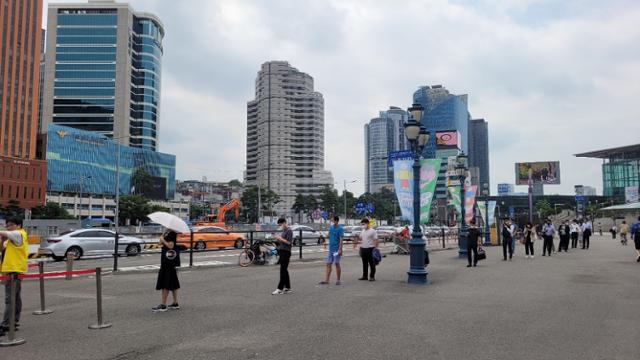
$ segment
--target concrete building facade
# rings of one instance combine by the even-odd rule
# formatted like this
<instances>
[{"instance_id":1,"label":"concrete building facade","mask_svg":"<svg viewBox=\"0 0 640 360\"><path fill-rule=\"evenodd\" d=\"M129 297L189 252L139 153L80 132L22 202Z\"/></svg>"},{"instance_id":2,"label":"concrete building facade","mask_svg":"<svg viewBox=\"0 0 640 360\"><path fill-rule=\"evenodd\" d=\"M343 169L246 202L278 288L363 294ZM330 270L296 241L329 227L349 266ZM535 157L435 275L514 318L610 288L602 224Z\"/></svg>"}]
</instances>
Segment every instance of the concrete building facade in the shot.
<instances>
[{"instance_id":1,"label":"concrete building facade","mask_svg":"<svg viewBox=\"0 0 640 360\"><path fill-rule=\"evenodd\" d=\"M472 119L469 123L469 167L477 167L479 170L479 185L483 188L490 189L489 156L488 124L484 119Z\"/></svg>"},{"instance_id":2,"label":"concrete building facade","mask_svg":"<svg viewBox=\"0 0 640 360\"><path fill-rule=\"evenodd\" d=\"M280 198L279 204L268 204L271 210L280 215L292 214L291 208L297 194L312 195L319 196L322 186L333 186L333 177L329 171L324 170L324 102L322 94L314 91L313 77L290 66L287 61L272 61L262 64L255 83L255 99L247 103L247 139L245 181L245 186L257 186L274 191Z\"/></svg>"},{"instance_id":3,"label":"concrete building facade","mask_svg":"<svg viewBox=\"0 0 640 360\"><path fill-rule=\"evenodd\" d=\"M46 132L48 125L52 123L100 133L118 140L121 144L155 151L158 147L161 62L163 51L164 26L154 14L135 12L127 3L118 3L112 0L89 0L89 3L61 3L49 4L48 11L44 85L42 111L42 132Z\"/></svg>"}]
</instances>

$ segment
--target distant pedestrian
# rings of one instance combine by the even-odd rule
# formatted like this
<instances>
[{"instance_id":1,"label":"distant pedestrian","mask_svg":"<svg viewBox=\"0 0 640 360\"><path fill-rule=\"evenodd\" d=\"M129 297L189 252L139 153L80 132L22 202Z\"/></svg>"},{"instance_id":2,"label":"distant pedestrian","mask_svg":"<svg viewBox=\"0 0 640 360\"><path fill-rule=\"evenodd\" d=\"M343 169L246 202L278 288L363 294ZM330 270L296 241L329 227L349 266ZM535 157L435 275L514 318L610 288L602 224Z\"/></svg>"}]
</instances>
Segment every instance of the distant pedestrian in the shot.
<instances>
[{"instance_id":1,"label":"distant pedestrian","mask_svg":"<svg viewBox=\"0 0 640 360\"><path fill-rule=\"evenodd\" d=\"M468 263L467 267L477 266L478 258L478 246L482 245L481 240L481 235L480 231L476 226L475 219L472 219L469 226L467 236L467 253ZM471 256L473 252L473 257Z\"/></svg>"},{"instance_id":2,"label":"distant pedestrian","mask_svg":"<svg viewBox=\"0 0 640 360\"><path fill-rule=\"evenodd\" d=\"M619 230L620 230L620 234L621 242L622 245L627 245L627 238L629 231L629 225L623 220Z\"/></svg>"},{"instance_id":3,"label":"distant pedestrian","mask_svg":"<svg viewBox=\"0 0 640 360\"><path fill-rule=\"evenodd\" d=\"M533 259L534 257L534 250L533 243L536 235L535 230L532 225L531 222L527 222L524 229L524 238L525 252L526 256L524 257Z\"/></svg>"},{"instance_id":4,"label":"distant pedestrian","mask_svg":"<svg viewBox=\"0 0 640 360\"><path fill-rule=\"evenodd\" d=\"M592 223L588 220L587 220L583 223L582 227L583 239L582 249L589 249L590 239L593 229Z\"/></svg>"},{"instance_id":5,"label":"distant pedestrian","mask_svg":"<svg viewBox=\"0 0 640 360\"><path fill-rule=\"evenodd\" d=\"M278 249L280 269L280 279L277 288L272 293L272 295L278 295L292 292L289 273L288 270L291 254L291 247L293 240L293 232L289 227L286 220L284 218L280 218L277 222L278 226L280 226L282 231L280 235L273 236L279 243Z\"/></svg>"},{"instance_id":6,"label":"distant pedestrian","mask_svg":"<svg viewBox=\"0 0 640 360\"><path fill-rule=\"evenodd\" d=\"M575 219L571 220L570 228L571 248L577 248L578 239L580 230L580 226L577 223Z\"/></svg>"},{"instance_id":7,"label":"distant pedestrian","mask_svg":"<svg viewBox=\"0 0 640 360\"><path fill-rule=\"evenodd\" d=\"M630 231L631 236L633 236L635 248L637 255L637 262L640 262L640 217L638 217L638 221L631 226L631 233Z\"/></svg>"},{"instance_id":8,"label":"distant pedestrian","mask_svg":"<svg viewBox=\"0 0 640 360\"><path fill-rule=\"evenodd\" d=\"M363 228L362 232L357 237L353 245L355 249L359 241L360 247L359 253L362 260L362 277L357 280L370 281L375 281L376 267L373 257L373 250L378 247L379 242L376 230L370 228L370 222L368 218L361 219L361 225Z\"/></svg>"},{"instance_id":9,"label":"distant pedestrian","mask_svg":"<svg viewBox=\"0 0 640 360\"><path fill-rule=\"evenodd\" d=\"M617 231L617 226L615 224L610 228L610 232L612 235L612 239L616 239Z\"/></svg>"},{"instance_id":10,"label":"distant pedestrian","mask_svg":"<svg viewBox=\"0 0 640 360\"><path fill-rule=\"evenodd\" d=\"M502 243L503 249L503 261L507 261L507 249L509 256L509 261L511 261L513 256L514 250L515 228L515 224L513 224L510 218L506 218L503 223L502 231L503 245Z\"/></svg>"},{"instance_id":11,"label":"distant pedestrian","mask_svg":"<svg viewBox=\"0 0 640 360\"><path fill-rule=\"evenodd\" d=\"M27 232L23 229L23 223L22 218L12 217L5 220L6 227L6 231L0 231L0 249L2 253L2 261L0 271L5 275L9 276L21 274L27 272L27 262L29 249ZM15 310L11 306L11 281L5 280L5 304L3 320L0 326L0 337L9 331L10 323L10 316L13 310L15 317L15 328L19 327L20 316L22 307L21 290L21 286L22 280L18 278L15 281Z\"/></svg>"},{"instance_id":12,"label":"distant pedestrian","mask_svg":"<svg viewBox=\"0 0 640 360\"><path fill-rule=\"evenodd\" d=\"M560 252L564 249L565 252L568 252L571 230L570 224L566 220L559 226L558 231L558 232L560 239L559 247L559 252Z\"/></svg>"},{"instance_id":13,"label":"distant pedestrian","mask_svg":"<svg viewBox=\"0 0 640 360\"><path fill-rule=\"evenodd\" d=\"M174 230L167 230L160 238L160 244L162 245L161 254L161 263L156 285L156 290L161 290L161 303L152 309L155 312L164 312L170 309L175 310L181 309L178 302L178 290L180 286L176 268L180 266L179 248L176 246L177 234ZM170 290L172 294L173 303L167 306L167 300Z\"/></svg>"},{"instance_id":14,"label":"distant pedestrian","mask_svg":"<svg viewBox=\"0 0 640 360\"><path fill-rule=\"evenodd\" d=\"M332 224L329 229L329 250L325 261L326 265L325 276L325 280L320 282L319 284L329 284L332 268L332 264L335 264L336 272L336 285L341 285L341 267L340 262L343 251L343 243L344 229L339 223L339 216L334 216Z\"/></svg>"},{"instance_id":15,"label":"distant pedestrian","mask_svg":"<svg viewBox=\"0 0 640 360\"><path fill-rule=\"evenodd\" d=\"M556 230L552 223L550 219L547 219L542 229L542 235L544 240L543 245L543 252L542 256L546 256L545 252L551 257L553 245L553 238Z\"/></svg>"}]
</instances>

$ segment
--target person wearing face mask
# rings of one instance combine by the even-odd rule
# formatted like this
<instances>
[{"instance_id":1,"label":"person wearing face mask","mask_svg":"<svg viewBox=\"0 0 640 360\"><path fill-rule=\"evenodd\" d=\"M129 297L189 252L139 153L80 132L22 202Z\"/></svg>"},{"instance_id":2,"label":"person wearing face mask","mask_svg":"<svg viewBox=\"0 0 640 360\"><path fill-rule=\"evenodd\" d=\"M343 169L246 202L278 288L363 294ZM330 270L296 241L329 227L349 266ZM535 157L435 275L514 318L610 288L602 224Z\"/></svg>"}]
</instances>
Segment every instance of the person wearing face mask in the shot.
<instances>
[{"instance_id":1,"label":"person wearing face mask","mask_svg":"<svg viewBox=\"0 0 640 360\"><path fill-rule=\"evenodd\" d=\"M278 250L280 269L280 279L277 288L272 293L272 295L276 295L287 294L292 292L288 268L291 255L291 247L293 239L293 233L287 223L286 219L280 218L277 222L278 226L280 226L282 230L281 234L274 237L279 243Z\"/></svg>"}]
</instances>

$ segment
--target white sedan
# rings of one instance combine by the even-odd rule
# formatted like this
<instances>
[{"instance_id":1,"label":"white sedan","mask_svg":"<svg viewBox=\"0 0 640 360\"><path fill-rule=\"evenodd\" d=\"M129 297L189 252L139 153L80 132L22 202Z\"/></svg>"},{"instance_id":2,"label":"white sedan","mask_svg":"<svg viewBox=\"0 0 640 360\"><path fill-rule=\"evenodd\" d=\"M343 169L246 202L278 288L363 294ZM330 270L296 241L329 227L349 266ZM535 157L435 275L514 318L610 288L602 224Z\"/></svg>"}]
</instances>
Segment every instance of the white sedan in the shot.
<instances>
[{"instance_id":1,"label":"white sedan","mask_svg":"<svg viewBox=\"0 0 640 360\"><path fill-rule=\"evenodd\" d=\"M68 258L76 260L84 256L107 255L113 254L115 243L115 232L110 230L90 228L76 230L63 233L58 236L43 240L39 249L39 253L45 256L49 256L58 261ZM144 240L134 237L122 235L118 235L118 253L130 256L139 255L144 245Z\"/></svg>"}]
</instances>

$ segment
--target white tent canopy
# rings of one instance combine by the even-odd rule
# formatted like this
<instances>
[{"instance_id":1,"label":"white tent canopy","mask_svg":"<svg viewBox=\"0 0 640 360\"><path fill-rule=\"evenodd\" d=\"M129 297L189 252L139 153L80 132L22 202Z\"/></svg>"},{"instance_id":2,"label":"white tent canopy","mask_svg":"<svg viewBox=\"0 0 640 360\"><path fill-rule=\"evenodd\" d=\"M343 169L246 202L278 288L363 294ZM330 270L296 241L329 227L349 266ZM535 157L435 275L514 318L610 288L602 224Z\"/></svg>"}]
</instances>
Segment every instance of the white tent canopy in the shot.
<instances>
[{"instance_id":1,"label":"white tent canopy","mask_svg":"<svg viewBox=\"0 0 640 360\"><path fill-rule=\"evenodd\" d=\"M640 212L640 202L634 202L636 203L631 203L620 205L616 205L600 209L600 210L605 211L623 211L627 210L628 211L639 210Z\"/></svg>"}]
</instances>

